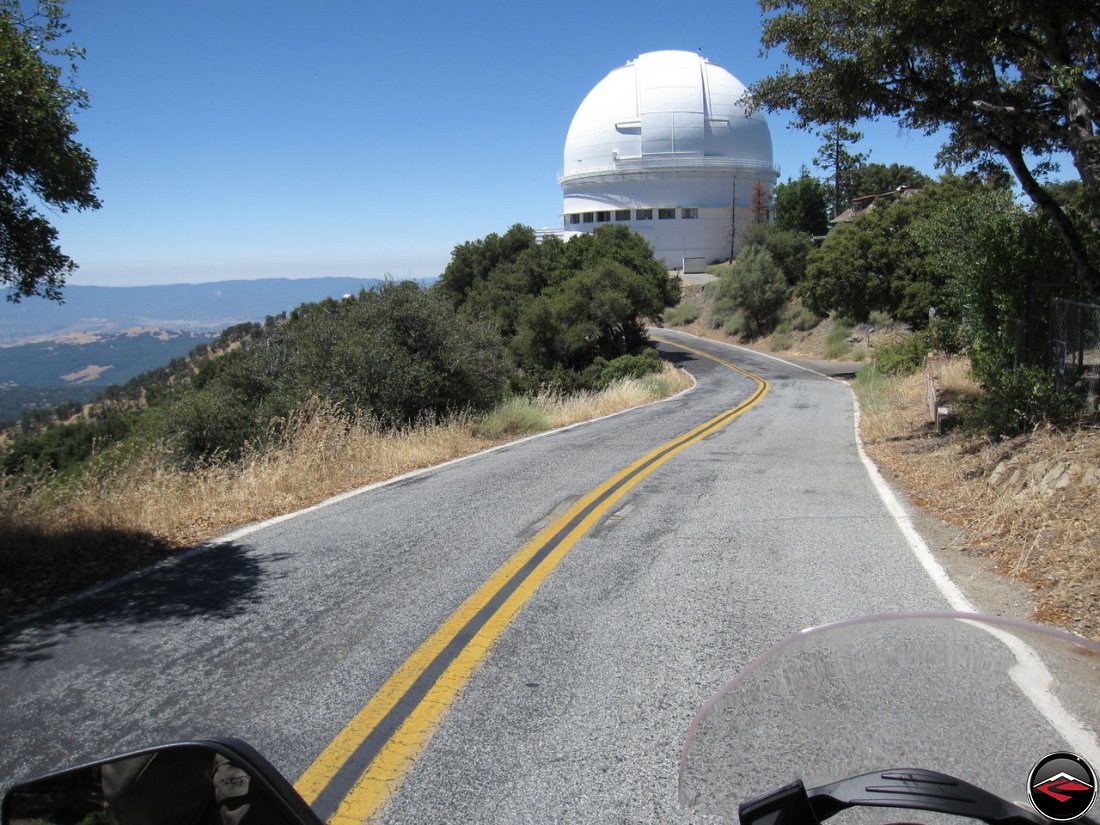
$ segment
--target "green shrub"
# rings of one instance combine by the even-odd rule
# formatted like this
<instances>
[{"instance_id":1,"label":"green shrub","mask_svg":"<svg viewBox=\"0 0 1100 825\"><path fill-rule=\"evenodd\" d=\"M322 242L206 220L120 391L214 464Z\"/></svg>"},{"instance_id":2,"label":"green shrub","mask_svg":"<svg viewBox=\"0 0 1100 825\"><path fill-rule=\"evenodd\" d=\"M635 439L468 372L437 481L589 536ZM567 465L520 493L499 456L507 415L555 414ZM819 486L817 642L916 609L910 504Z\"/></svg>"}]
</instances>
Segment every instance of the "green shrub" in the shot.
<instances>
[{"instance_id":1,"label":"green shrub","mask_svg":"<svg viewBox=\"0 0 1100 825\"><path fill-rule=\"evenodd\" d=\"M663 369L663 364L657 351L649 345L636 355L625 355L609 360L599 356L582 369L570 368L559 364L548 370L517 371L512 374L510 381L512 392L518 395L531 395L548 390L565 394L603 389L616 380L641 377Z\"/></svg>"},{"instance_id":2,"label":"green shrub","mask_svg":"<svg viewBox=\"0 0 1100 825\"><path fill-rule=\"evenodd\" d=\"M681 300L681 279L669 277L665 264L655 259L649 242L623 225L606 225L563 241L551 238L537 244L533 229L516 225L503 236L493 235L455 248L452 259L433 288L464 315L492 325L503 339L518 370L512 385L550 382L559 365L570 371L584 371L597 357L608 359L640 351L646 345L645 319L660 318L665 309Z\"/></svg>"},{"instance_id":3,"label":"green shrub","mask_svg":"<svg viewBox=\"0 0 1100 825\"><path fill-rule=\"evenodd\" d=\"M908 375L917 372L925 366L926 358L929 348L929 335L918 333L898 343L887 345L876 349L875 361L877 370L883 374L892 375Z\"/></svg>"},{"instance_id":4,"label":"green shrub","mask_svg":"<svg viewBox=\"0 0 1100 825\"><path fill-rule=\"evenodd\" d=\"M779 312L786 302L788 290L785 278L769 251L761 246L750 246L741 250L736 267L721 277L716 294L715 308L727 317L735 309L742 311L748 320L751 332L756 335L766 334L775 324Z\"/></svg>"},{"instance_id":5,"label":"green shrub","mask_svg":"<svg viewBox=\"0 0 1100 825\"><path fill-rule=\"evenodd\" d=\"M426 414L444 415L462 410L485 410L503 396L509 365L503 342L496 330L455 310L442 293L423 289L413 282L390 283L341 301L328 300L298 307L285 323L263 330L263 340L205 363L196 375L190 391L177 401L167 419L169 431L176 436L180 455L186 461L240 457L246 443L257 444L279 433L280 424L313 395L351 413L365 413L385 427L402 427Z\"/></svg>"},{"instance_id":6,"label":"green shrub","mask_svg":"<svg viewBox=\"0 0 1100 825\"><path fill-rule=\"evenodd\" d=\"M931 321L924 332L928 337L929 349L953 353L960 352L965 347L964 330L958 322L949 318L937 317Z\"/></svg>"},{"instance_id":7,"label":"green shrub","mask_svg":"<svg viewBox=\"0 0 1100 825\"><path fill-rule=\"evenodd\" d=\"M1067 423L1081 412L1081 401L1076 396L1057 392L1053 373L1050 369L1030 366L987 371L982 381L984 393L963 403L960 417L964 426L982 431L992 436L1010 436L1026 432L1045 422Z\"/></svg>"},{"instance_id":8,"label":"green shrub","mask_svg":"<svg viewBox=\"0 0 1100 825\"><path fill-rule=\"evenodd\" d=\"M656 397L664 398L673 394L673 387L672 380L663 372L661 373L652 373L644 376L638 379L643 388Z\"/></svg>"},{"instance_id":9,"label":"green shrub","mask_svg":"<svg viewBox=\"0 0 1100 825\"><path fill-rule=\"evenodd\" d=\"M662 319L665 324L669 326L680 326L687 325L695 321L701 313L701 306L693 303L689 303L674 307L666 308L662 314Z\"/></svg>"},{"instance_id":10,"label":"green shrub","mask_svg":"<svg viewBox=\"0 0 1100 825\"><path fill-rule=\"evenodd\" d=\"M809 331L818 326L823 319L815 314L796 300L788 304L781 315L782 319L788 323L792 329L799 331Z\"/></svg>"},{"instance_id":11,"label":"green shrub","mask_svg":"<svg viewBox=\"0 0 1100 825\"><path fill-rule=\"evenodd\" d=\"M878 310L897 320L918 328L927 324L929 307L943 303L947 272L953 266L958 250L944 240L948 233L932 225L939 213L973 199L980 186L957 178L926 186L914 196L881 203L861 213L855 220L835 227L808 257L805 278L799 285L800 295L809 307L822 314L832 311L849 315L859 322L867 320L871 311ZM937 255L948 262L948 267L938 266L934 259Z\"/></svg>"},{"instance_id":12,"label":"green shrub","mask_svg":"<svg viewBox=\"0 0 1100 825\"><path fill-rule=\"evenodd\" d=\"M600 388L604 387L617 380L629 378L639 378L648 374L661 371L663 367L663 363L657 351L651 347L636 355L624 355L611 360L600 370Z\"/></svg>"},{"instance_id":13,"label":"green shrub","mask_svg":"<svg viewBox=\"0 0 1100 825\"><path fill-rule=\"evenodd\" d=\"M826 339L826 357L830 359L838 359L842 358L848 354L851 348L848 338L851 331L850 326L839 319L836 319L832 328L829 332Z\"/></svg>"},{"instance_id":14,"label":"green shrub","mask_svg":"<svg viewBox=\"0 0 1100 825\"><path fill-rule=\"evenodd\" d=\"M94 422L83 422L53 427L33 437L17 441L3 457L2 470L9 475L28 472L59 471L86 459L96 451L123 438L132 429L138 413L112 414L103 420Z\"/></svg>"},{"instance_id":15,"label":"green shrub","mask_svg":"<svg viewBox=\"0 0 1100 825\"><path fill-rule=\"evenodd\" d=\"M537 408L529 398L514 397L502 403L486 414L475 426L477 434L486 438L497 438L505 436L543 431L549 429L550 423L546 414Z\"/></svg>"},{"instance_id":16,"label":"green shrub","mask_svg":"<svg viewBox=\"0 0 1100 825\"><path fill-rule=\"evenodd\" d=\"M748 325L746 317L744 313L740 311L735 311L724 323L722 328L725 334L733 336L742 335L747 331Z\"/></svg>"},{"instance_id":17,"label":"green shrub","mask_svg":"<svg viewBox=\"0 0 1100 825\"><path fill-rule=\"evenodd\" d=\"M778 351L790 349L793 344L793 338L791 332L791 325L785 321L778 324L772 334L770 348L774 351Z\"/></svg>"},{"instance_id":18,"label":"green shrub","mask_svg":"<svg viewBox=\"0 0 1100 825\"><path fill-rule=\"evenodd\" d=\"M509 346L518 364L528 370L551 370L558 364L575 369L583 369L598 357L611 358L639 351L646 343L645 327L640 318L658 317L665 307L679 298L659 291L644 274L612 261L604 261L574 274L532 299L519 317L515 335ZM668 283L667 275L661 269L661 278Z\"/></svg>"},{"instance_id":19,"label":"green shrub","mask_svg":"<svg viewBox=\"0 0 1100 825\"><path fill-rule=\"evenodd\" d=\"M770 344L770 349L776 352L788 350L793 346L793 337L788 333L781 333L775 332L772 336Z\"/></svg>"},{"instance_id":20,"label":"green shrub","mask_svg":"<svg viewBox=\"0 0 1100 825\"><path fill-rule=\"evenodd\" d=\"M240 394L200 389L187 394L176 401L169 414L169 426L175 433L175 446L182 463L204 462L222 459L234 460L240 457L247 444L257 444L269 430L256 407L251 406Z\"/></svg>"},{"instance_id":21,"label":"green shrub","mask_svg":"<svg viewBox=\"0 0 1100 825\"><path fill-rule=\"evenodd\" d=\"M598 385L603 367L607 364L606 359L598 358L591 364L582 370L571 369L562 365L557 365L550 369L537 369L531 370L517 369L509 376L509 388L512 393L522 396L533 395L546 391L565 394L575 393Z\"/></svg>"},{"instance_id":22,"label":"green shrub","mask_svg":"<svg viewBox=\"0 0 1100 825\"><path fill-rule=\"evenodd\" d=\"M763 247L767 250L791 287L797 284L804 278L807 258L814 247L811 239L807 233L780 229L774 224L757 223L746 226L742 234L743 251L754 246Z\"/></svg>"}]
</instances>

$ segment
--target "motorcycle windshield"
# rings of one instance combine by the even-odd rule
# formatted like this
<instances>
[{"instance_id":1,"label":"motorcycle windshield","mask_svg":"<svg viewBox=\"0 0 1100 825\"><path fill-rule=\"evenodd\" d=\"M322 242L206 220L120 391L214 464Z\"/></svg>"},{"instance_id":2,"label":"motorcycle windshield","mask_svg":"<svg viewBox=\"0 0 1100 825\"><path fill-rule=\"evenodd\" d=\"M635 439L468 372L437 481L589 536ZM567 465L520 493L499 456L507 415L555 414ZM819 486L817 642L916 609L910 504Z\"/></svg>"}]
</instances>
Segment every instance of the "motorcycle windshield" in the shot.
<instances>
[{"instance_id":1,"label":"motorcycle windshield","mask_svg":"<svg viewBox=\"0 0 1100 825\"><path fill-rule=\"evenodd\" d=\"M1100 645L1057 631L1001 618L954 613L869 617L801 631L758 657L699 710L690 727L680 762L679 799L684 806L736 821L739 803L798 778L808 789L864 773L900 768L921 768L947 773L1033 810L1028 802L1029 775L1038 761L1054 751L1074 751L1100 770Z\"/></svg>"}]
</instances>

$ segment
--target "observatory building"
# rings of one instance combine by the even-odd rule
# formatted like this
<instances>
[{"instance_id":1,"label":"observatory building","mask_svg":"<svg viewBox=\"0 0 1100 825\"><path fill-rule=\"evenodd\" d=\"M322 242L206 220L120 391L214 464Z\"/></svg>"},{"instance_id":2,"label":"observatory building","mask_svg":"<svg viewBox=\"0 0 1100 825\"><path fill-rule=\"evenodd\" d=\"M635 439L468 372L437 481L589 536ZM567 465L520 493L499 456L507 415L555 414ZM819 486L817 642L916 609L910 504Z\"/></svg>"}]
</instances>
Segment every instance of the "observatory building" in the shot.
<instances>
[{"instance_id":1,"label":"observatory building","mask_svg":"<svg viewBox=\"0 0 1100 825\"><path fill-rule=\"evenodd\" d=\"M670 269L700 270L713 260L728 260L740 245L740 229L758 215L752 199L772 190L780 172L772 161L772 144L768 126L761 112L747 114L740 101L747 88L728 72L692 51L658 51L644 54L611 72L589 92L574 115L565 141L563 170L559 178L564 197L563 228L567 232L586 232L606 223L623 223L644 236Z\"/></svg>"}]
</instances>

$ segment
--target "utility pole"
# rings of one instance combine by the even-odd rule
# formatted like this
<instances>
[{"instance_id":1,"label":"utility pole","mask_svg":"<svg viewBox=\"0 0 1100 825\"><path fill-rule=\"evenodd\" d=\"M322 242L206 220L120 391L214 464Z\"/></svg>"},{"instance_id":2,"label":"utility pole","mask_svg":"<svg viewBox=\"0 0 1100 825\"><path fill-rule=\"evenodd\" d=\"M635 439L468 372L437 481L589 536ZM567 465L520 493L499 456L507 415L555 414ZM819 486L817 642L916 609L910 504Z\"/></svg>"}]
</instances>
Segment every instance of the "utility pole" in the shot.
<instances>
[{"instance_id":1,"label":"utility pole","mask_svg":"<svg viewBox=\"0 0 1100 825\"><path fill-rule=\"evenodd\" d=\"M841 133L839 121L834 126L835 143L834 150L834 209L833 216L834 218L840 214L841 196L840 179L841 181Z\"/></svg>"},{"instance_id":2,"label":"utility pole","mask_svg":"<svg viewBox=\"0 0 1100 825\"><path fill-rule=\"evenodd\" d=\"M733 262L735 255L736 219L736 172L734 174L731 196L731 210L730 233L730 255L729 260Z\"/></svg>"}]
</instances>

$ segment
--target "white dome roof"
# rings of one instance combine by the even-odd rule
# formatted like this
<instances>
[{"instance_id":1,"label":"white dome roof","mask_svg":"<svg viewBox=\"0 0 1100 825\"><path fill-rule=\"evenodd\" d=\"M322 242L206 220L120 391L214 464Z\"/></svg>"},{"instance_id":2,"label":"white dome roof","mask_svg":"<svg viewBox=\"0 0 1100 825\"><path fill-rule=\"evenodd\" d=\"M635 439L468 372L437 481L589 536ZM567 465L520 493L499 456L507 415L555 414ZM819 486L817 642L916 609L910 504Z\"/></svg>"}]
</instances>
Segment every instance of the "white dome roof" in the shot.
<instances>
[{"instance_id":1,"label":"white dome roof","mask_svg":"<svg viewBox=\"0 0 1100 825\"><path fill-rule=\"evenodd\" d=\"M747 115L739 102L747 88L727 71L695 53L683 51L659 51L644 54L608 74L583 100L571 123L565 142L563 178L637 165L642 167L723 166L773 169L770 132L762 113Z\"/></svg>"}]
</instances>

